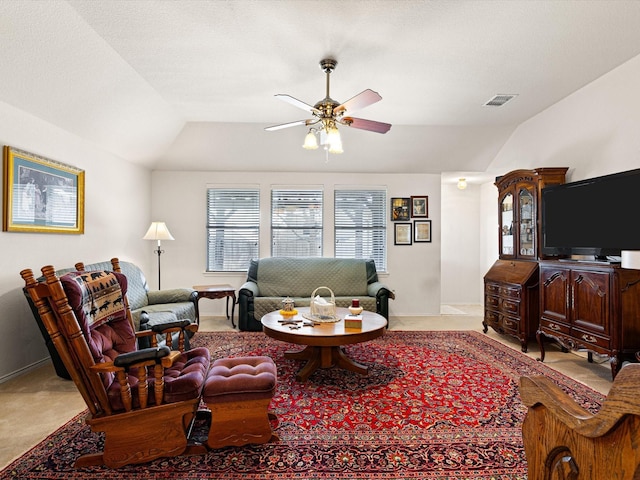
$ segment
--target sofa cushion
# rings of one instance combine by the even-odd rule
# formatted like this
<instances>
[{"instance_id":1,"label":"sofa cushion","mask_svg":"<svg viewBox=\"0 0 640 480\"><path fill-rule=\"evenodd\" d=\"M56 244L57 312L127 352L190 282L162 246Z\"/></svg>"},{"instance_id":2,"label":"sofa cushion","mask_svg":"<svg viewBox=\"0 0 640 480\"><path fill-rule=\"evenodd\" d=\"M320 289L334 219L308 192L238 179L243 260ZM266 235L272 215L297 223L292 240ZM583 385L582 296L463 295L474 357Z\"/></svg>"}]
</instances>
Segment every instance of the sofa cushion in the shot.
<instances>
[{"instance_id":1,"label":"sofa cushion","mask_svg":"<svg viewBox=\"0 0 640 480\"><path fill-rule=\"evenodd\" d=\"M160 316L156 314L164 312L168 312L174 315L177 320L192 319L194 318L194 305L190 302L183 302L181 303L159 304L152 305L150 304L144 307L141 311L146 311L152 319Z\"/></svg>"},{"instance_id":2,"label":"sofa cushion","mask_svg":"<svg viewBox=\"0 0 640 480\"><path fill-rule=\"evenodd\" d=\"M254 316L256 320L260 320L265 314L282 309L282 297L256 297L254 300ZM363 309L374 312L376 312L376 297L362 296L355 297L349 296L335 297L336 307L341 307L348 308L351 304L352 298L358 298ZM292 297L295 307L309 307L310 303L310 297Z\"/></svg>"},{"instance_id":3,"label":"sofa cushion","mask_svg":"<svg viewBox=\"0 0 640 480\"><path fill-rule=\"evenodd\" d=\"M366 262L360 259L350 259L322 257L304 258L273 257L260 259L256 269L254 269L261 296L272 297L309 297L315 289L321 286L325 286L331 289L335 295L355 297L368 295L367 287L368 283Z\"/></svg>"},{"instance_id":4,"label":"sofa cushion","mask_svg":"<svg viewBox=\"0 0 640 480\"><path fill-rule=\"evenodd\" d=\"M147 292L150 290L146 279L141 269L137 265L124 261L120 262L121 272L127 277L129 286L127 297L131 310L137 310L146 306L148 302Z\"/></svg>"},{"instance_id":5,"label":"sofa cushion","mask_svg":"<svg viewBox=\"0 0 640 480\"><path fill-rule=\"evenodd\" d=\"M127 278L119 273L104 271L83 272L70 272L63 275L60 279L70 306L74 313L95 362L100 363L113 361L119 354L131 352L136 349L136 338L126 313L122 300L127 291ZM106 388L114 381L114 373L106 373L101 376Z\"/></svg>"}]
</instances>

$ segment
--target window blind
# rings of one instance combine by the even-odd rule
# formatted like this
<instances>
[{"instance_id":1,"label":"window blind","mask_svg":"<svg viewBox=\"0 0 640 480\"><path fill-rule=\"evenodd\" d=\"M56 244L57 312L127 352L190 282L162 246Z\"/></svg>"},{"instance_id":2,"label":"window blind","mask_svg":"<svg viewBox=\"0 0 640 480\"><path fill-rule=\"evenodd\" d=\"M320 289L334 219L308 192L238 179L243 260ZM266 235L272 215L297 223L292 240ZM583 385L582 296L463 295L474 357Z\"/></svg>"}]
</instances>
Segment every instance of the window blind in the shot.
<instances>
[{"instance_id":1,"label":"window blind","mask_svg":"<svg viewBox=\"0 0 640 480\"><path fill-rule=\"evenodd\" d=\"M386 190L334 190L335 237L335 258L370 258L374 260L378 271L386 271Z\"/></svg>"},{"instance_id":2,"label":"window blind","mask_svg":"<svg viewBox=\"0 0 640 480\"><path fill-rule=\"evenodd\" d=\"M323 190L285 189L272 189L271 221L272 241L272 257L322 257L323 212Z\"/></svg>"},{"instance_id":3,"label":"window blind","mask_svg":"<svg viewBox=\"0 0 640 480\"><path fill-rule=\"evenodd\" d=\"M259 258L259 228L260 218L259 189L226 188L208 188L207 193L207 271L246 271L252 258Z\"/></svg>"}]
</instances>

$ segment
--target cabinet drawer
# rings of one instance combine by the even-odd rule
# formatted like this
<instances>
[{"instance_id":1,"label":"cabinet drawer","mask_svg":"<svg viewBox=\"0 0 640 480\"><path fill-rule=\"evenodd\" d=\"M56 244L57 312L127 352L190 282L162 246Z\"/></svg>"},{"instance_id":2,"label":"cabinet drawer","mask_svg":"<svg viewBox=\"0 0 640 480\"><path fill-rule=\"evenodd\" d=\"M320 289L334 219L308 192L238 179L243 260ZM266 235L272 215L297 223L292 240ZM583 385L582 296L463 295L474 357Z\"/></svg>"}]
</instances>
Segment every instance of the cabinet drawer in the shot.
<instances>
[{"instance_id":1,"label":"cabinet drawer","mask_svg":"<svg viewBox=\"0 0 640 480\"><path fill-rule=\"evenodd\" d=\"M484 319L486 324L490 325L495 328L499 325L499 315L497 312L490 310L485 309Z\"/></svg>"},{"instance_id":2,"label":"cabinet drawer","mask_svg":"<svg viewBox=\"0 0 640 480\"><path fill-rule=\"evenodd\" d=\"M500 293L500 287L498 284L492 283L486 283L485 286L485 292L486 294L499 295Z\"/></svg>"},{"instance_id":3,"label":"cabinet drawer","mask_svg":"<svg viewBox=\"0 0 640 480\"><path fill-rule=\"evenodd\" d=\"M501 325L506 332L516 334L520 331L520 322L519 318L512 317L503 315L501 317Z\"/></svg>"},{"instance_id":4,"label":"cabinet drawer","mask_svg":"<svg viewBox=\"0 0 640 480\"><path fill-rule=\"evenodd\" d=\"M520 307L520 303L521 302L504 299L502 300L501 301L501 311L502 311L507 314L515 315L519 315Z\"/></svg>"},{"instance_id":5,"label":"cabinet drawer","mask_svg":"<svg viewBox=\"0 0 640 480\"><path fill-rule=\"evenodd\" d=\"M576 328L572 329L572 335L576 340L580 344L591 345L599 347L606 349L610 349L610 338L594 334L594 333L586 331Z\"/></svg>"},{"instance_id":6,"label":"cabinet drawer","mask_svg":"<svg viewBox=\"0 0 640 480\"><path fill-rule=\"evenodd\" d=\"M519 287L515 287L501 286L500 289L500 295L507 298L510 298L519 300L521 297L521 288Z\"/></svg>"},{"instance_id":7,"label":"cabinet drawer","mask_svg":"<svg viewBox=\"0 0 640 480\"><path fill-rule=\"evenodd\" d=\"M485 308L492 308L498 310L500 307L500 301L498 297L489 295L485 295Z\"/></svg>"},{"instance_id":8,"label":"cabinet drawer","mask_svg":"<svg viewBox=\"0 0 640 480\"><path fill-rule=\"evenodd\" d=\"M570 335L570 329L569 325L542 317L540 320L540 329L545 330L551 334L556 333L561 333L566 335Z\"/></svg>"}]
</instances>

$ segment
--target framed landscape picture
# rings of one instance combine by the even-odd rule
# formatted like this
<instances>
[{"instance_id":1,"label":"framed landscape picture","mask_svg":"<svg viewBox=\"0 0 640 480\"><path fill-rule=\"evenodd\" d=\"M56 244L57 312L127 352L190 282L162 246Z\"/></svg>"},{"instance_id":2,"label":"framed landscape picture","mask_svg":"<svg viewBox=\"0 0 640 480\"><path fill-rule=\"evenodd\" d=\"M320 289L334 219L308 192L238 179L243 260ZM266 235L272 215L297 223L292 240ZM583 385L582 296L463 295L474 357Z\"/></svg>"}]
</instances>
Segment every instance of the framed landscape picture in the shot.
<instances>
[{"instance_id":1,"label":"framed landscape picture","mask_svg":"<svg viewBox=\"0 0 640 480\"><path fill-rule=\"evenodd\" d=\"M410 198L398 197L391 197L391 221L406 221L410 220Z\"/></svg>"},{"instance_id":2,"label":"framed landscape picture","mask_svg":"<svg viewBox=\"0 0 640 480\"><path fill-rule=\"evenodd\" d=\"M412 223L396 223L394 226L394 245L412 245Z\"/></svg>"},{"instance_id":3,"label":"framed landscape picture","mask_svg":"<svg viewBox=\"0 0 640 480\"><path fill-rule=\"evenodd\" d=\"M411 196L411 217L428 217L428 196Z\"/></svg>"},{"instance_id":4,"label":"framed landscape picture","mask_svg":"<svg viewBox=\"0 0 640 480\"><path fill-rule=\"evenodd\" d=\"M414 223L414 242L431 242L431 220L415 220Z\"/></svg>"},{"instance_id":5,"label":"framed landscape picture","mask_svg":"<svg viewBox=\"0 0 640 480\"><path fill-rule=\"evenodd\" d=\"M5 145L3 154L3 231L83 234L84 230L84 170L10 147Z\"/></svg>"}]
</instances>

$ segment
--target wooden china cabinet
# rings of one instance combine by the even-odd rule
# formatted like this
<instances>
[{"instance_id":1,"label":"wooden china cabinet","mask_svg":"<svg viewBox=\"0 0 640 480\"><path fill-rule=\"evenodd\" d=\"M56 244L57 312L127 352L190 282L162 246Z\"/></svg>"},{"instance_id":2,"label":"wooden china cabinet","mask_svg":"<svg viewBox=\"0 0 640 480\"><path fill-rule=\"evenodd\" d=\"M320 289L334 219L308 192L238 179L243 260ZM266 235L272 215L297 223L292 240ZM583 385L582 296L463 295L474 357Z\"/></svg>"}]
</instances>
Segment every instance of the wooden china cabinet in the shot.
<instances>
[{"instance_id":1,"label":"wooden china cabinet","mask_svg":"<svg viewBox=\"0 0 640 480\"><path fill-rule=\"evenodd\" d=\"M483 329L486 334L489 326L499 333L515 337L520 341L522 351L526 352L528 348L528 341L535 338L539 322L539 272L538 261L541 257L540 215L541 207L541 192L544 187L564 183L567 168L541 168L530 170L516 170L497 178L495 184L498 189L499 249L499 258L484 277L484 312Z\"/></svg>"}]
</instances>

